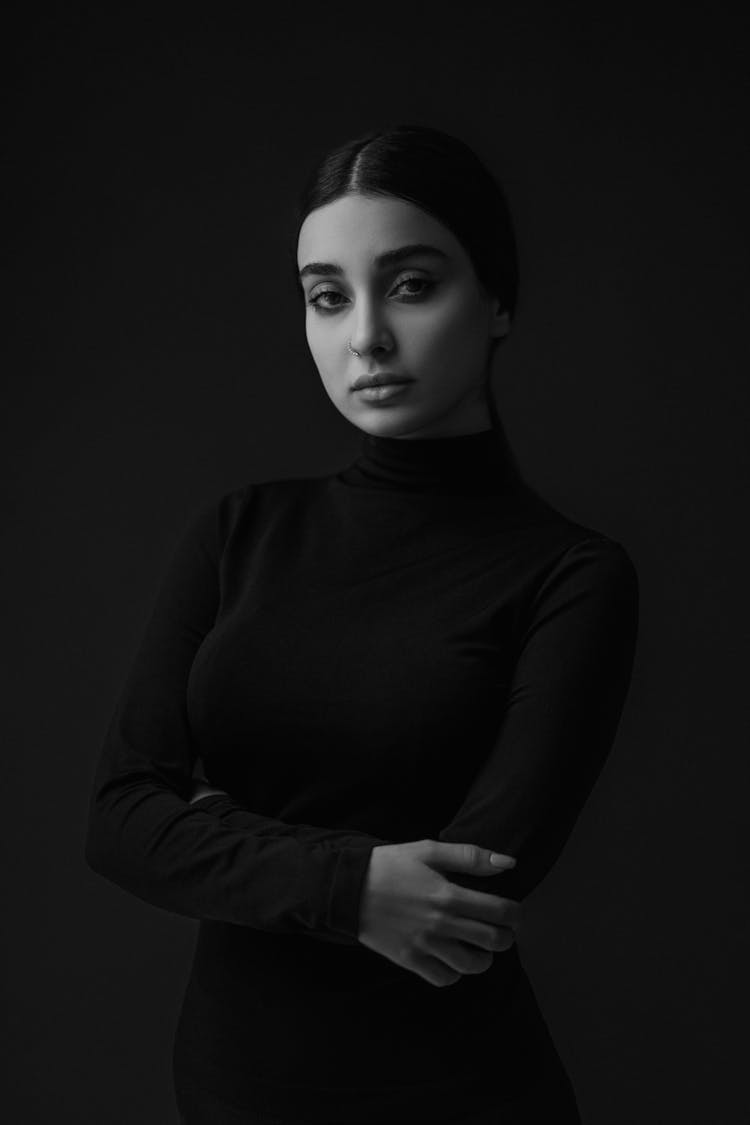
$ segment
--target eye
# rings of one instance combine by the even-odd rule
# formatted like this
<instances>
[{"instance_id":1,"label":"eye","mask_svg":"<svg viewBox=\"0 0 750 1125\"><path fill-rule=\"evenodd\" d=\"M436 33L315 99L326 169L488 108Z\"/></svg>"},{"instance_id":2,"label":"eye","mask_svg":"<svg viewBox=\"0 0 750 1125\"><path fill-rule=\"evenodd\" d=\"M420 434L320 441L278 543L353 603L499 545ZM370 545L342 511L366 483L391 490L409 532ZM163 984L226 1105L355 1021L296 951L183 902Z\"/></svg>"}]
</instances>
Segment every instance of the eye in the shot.
<instances>
[{"instance_id":1,"label":"eye","mask_svg":"<svg viewBox=\"0 0 750 1125\"><path fill-rule=\"evenodd\" d=\"M331 306L327 304L321 304L322 298L331 297L340 297L343 295L332 289L319 290L317 294L308 300L307 304L318 312L326 311L330 312L335 308L341 307L337 304Z\"/></svg>"},{"instance_id":2,"label":"eye","mask_svg":"<svg viewBox=\"0 0 750 1125\"><path fill-rule=\"evenodd\" d=\"M422 295L432 288L434 283L425 278L413 275L410 275L397 283L397 288L412 283L416 283L423 287L415 293L412 290L411 296L417 297Z\"/></svg>"},{"instance_id":3,"label":"eye","mask_svg":"<svg viewBox=\"0 0 750 1125\"><path fill-rule=\"evenodd\" d=\"M343 295L334 289L321 289L307 301L308 306L320 314L333 313L343 306L338 300L332 305L322 299L330 297L342 297ZM404 286L416 283L420 288L416 293L412 291L406 294L406 302L419 300L435 287L436 283L425 278L414 275L410 275L399 280L393 288L398 289Z\"/></svg>"}]
</instances>

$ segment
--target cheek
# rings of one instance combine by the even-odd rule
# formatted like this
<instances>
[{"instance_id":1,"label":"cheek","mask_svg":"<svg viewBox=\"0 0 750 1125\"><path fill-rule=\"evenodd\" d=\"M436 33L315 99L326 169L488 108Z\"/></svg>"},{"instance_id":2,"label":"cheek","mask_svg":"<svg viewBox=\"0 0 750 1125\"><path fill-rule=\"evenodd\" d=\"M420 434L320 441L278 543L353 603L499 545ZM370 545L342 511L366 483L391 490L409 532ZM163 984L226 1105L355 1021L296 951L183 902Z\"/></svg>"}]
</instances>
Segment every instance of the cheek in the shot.
<instances>
[{"instance_id":1,"label":"cheek","mask_svg":"<svg viewBox=\"0 0 750 1125\"><path fill-rule=\"evenodd\" d=\"M306 336L309 350L320 377L327 390L334 390L341 378L341 374L346 366L345 347L343 351L340 342L337 342L331 333L321 329L315 322L308 320L306 324Z\"/></svg>"},{"instance_id":2,"label":"cheek","mask_svg":"<svg viewBox=\"0 0 750 1125\"><path fill-rule=\"evenodd\" d=\"M430 351L449 359L458 350L464 352L468 345L479 342L479 333L481 326L477 313L476 305L464 296L454 296L431 311L429 320L424 323L421 334L424 342Z\"/></svg>"},{"instance_id":3,"label":"cheek","mask_svg":"<svg viewBox=\"0 0 750 1125\"><path fill-rule=\"evenodd\" d=\"M330 333L326 333L310 316L306 324L306 334L308 345L313 356L318 363L329 366L335 350Z\"/></svg>"}]
</instances>

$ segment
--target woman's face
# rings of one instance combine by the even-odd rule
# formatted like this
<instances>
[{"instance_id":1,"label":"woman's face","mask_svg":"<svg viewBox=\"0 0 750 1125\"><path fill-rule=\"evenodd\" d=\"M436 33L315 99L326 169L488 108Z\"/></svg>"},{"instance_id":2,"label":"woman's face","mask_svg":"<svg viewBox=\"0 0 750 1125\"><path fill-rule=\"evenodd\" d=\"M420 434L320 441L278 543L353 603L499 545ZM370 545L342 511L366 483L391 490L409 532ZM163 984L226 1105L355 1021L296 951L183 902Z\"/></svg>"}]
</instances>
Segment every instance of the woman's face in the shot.
<instances>
[{"instance_id":1,"label":"woman's face","mask_svg":"<svg viewBox=\"0 0 750 1125\"><path fill-rule=\"evenodd\" d=\"M470 258L451 231L415 205L396 197L349 194L311 212L303 222L298 239L297 262L306 302L306 339L327 393L338 410L357 427L371 434L407 438L451 436L487 429L492 425L483 387L489 375L488 348L491 339L509 331L509 315L500 311L499 301L483 293ZM393 397L374 402L351 386L359 375L393 373L410 377ZM433 250L416 250L379 262L381 255L420 243ZM350 353L347 341L360 356Z\"/></svg>"}]
</instances>

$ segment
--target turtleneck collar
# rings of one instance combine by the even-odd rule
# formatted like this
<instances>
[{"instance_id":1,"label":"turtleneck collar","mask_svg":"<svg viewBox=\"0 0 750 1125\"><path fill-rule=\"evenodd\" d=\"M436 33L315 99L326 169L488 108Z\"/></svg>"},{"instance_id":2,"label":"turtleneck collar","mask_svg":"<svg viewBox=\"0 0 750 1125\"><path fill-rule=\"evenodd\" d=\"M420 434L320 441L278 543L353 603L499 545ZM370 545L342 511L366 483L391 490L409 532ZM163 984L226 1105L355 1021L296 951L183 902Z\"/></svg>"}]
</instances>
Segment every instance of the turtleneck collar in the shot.
<instances>
[{"instance_id":1,"label":"turtleneck collar","mask_svg":"<svg viewBox=\"0 0 750 1125\"><path fill-rule=\"evenodd\" d=\"M479 494L504 492L519 478L502 429L494 427L464 435L411 439L363 434L359 458L334 475L339 482L354 487L445 494Z\"/></svg>"}]
</instances>

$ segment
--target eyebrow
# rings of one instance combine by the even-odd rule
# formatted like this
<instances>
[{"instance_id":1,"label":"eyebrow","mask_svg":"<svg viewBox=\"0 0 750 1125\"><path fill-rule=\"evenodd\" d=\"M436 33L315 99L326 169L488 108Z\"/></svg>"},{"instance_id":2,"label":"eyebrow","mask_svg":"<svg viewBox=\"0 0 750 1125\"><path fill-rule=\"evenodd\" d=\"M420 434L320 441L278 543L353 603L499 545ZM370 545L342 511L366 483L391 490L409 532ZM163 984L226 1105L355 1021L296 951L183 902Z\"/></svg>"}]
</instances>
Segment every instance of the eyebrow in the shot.
<instances>
[{"instance_id":1,"label":"eyebrow","mask_svg":"<svg viewBox=\"0 0 750 1125\"><path fill-rule=\"evenodd\" d=\"M375 257L374 263L379 266L391 265L406 258L418 255L436 257L446 261L450 257L446 252L435 246L424 243L412 243L385 252ZM344 271L342 267L335 263L313 261L305 265L299 272L299 279L311 275L329 274L334 275L343 275Z\"/></svg>"}]
</instances>

